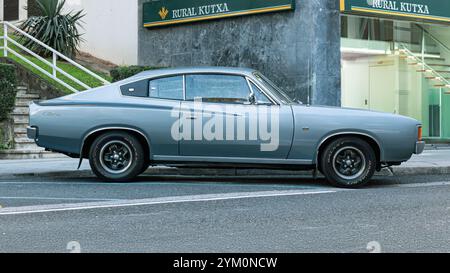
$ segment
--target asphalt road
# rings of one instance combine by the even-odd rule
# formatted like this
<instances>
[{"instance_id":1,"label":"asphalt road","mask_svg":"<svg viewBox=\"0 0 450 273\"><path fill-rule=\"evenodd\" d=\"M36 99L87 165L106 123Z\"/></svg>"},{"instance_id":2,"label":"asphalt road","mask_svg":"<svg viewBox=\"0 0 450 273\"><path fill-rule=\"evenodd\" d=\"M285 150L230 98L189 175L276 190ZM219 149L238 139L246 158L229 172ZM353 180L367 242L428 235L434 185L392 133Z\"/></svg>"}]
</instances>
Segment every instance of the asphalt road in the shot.
<instances>
[{"instance_id":1,"label":"asphalt road","mask_svg":"<svg viewBox=\"0 0 450 273\"><path fill-rule=\"evenodd\" d=\"M358 190L346 190L331 188L322 180L315 181L309 178L226 179L207 178L199 180L179 178L145 177L134 183L105 184L93 178L68 178L53 180L46 178L18 178L14 180L0 180L0 252L69 252L68 244L80 246L82 252L366 252L373 244L383 252L450 252L450 175L445 176L377 177L371 186Z\"/></svg>"}]
</instances>

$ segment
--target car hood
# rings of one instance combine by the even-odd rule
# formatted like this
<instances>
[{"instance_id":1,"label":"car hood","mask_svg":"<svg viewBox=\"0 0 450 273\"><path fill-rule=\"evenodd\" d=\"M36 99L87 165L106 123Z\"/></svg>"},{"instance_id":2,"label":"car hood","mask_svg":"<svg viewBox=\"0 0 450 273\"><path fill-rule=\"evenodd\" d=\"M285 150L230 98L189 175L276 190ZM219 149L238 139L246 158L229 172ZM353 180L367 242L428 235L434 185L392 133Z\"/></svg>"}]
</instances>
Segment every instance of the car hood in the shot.
<instances>
[{"instance_id":1,"label":"car hood","mask_svg":"<svg viewBox=\"0 0 450 273\"><path fill-rule=\"evenodd\" d=\"M411 122L420 126L421 122L415 119L397 114L383 112L370 110L351 108L345 108L329 106L316 106L296 105L292 106L294 112L299 111L306 111L320 115L338 117L351 117L353 118L358 117L370 121L370 118L382 119L391 120L401 120Z\"/></svg>"}]
</instances>

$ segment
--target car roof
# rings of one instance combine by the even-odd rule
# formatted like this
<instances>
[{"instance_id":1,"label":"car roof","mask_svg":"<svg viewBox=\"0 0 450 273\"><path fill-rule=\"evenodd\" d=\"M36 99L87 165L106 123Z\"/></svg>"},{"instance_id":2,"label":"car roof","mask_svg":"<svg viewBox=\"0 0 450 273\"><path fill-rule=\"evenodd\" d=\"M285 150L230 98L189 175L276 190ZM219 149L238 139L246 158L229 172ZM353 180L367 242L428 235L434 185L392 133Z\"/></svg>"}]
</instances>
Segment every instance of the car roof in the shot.
<instances>
[{"instance_id":1,"label":"car roof","mask_svg":"<svg viewBox=\"0 0 450 273\"><path fill-rule=\"evenodd\" d=\"M179 74L202 73L206 73L233 74L237 74L250 75L256 71L256 70L248 68L236 67L180 67L178 68L171 68L157 69L145 71L138 74L133 77L134 78L148 77L163 76Z\"/></svg>"}]
</instances>

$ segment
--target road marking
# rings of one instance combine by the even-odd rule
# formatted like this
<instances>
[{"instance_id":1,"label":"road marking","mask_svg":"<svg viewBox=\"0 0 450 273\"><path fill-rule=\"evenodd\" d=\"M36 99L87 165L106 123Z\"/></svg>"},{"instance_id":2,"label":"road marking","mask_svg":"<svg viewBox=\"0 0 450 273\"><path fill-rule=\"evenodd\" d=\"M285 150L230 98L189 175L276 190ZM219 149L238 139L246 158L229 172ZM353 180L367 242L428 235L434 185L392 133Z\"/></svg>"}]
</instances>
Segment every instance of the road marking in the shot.
<instances>
[{"instance_id":1,"label":"road marking","mask_svg":"<svg viewBox=\"0 0 450 273\"><path fill-rule=\"evenodd\" d=\"M1 199L12 200L58 200L77 201L112 201L125 200L123 199L114 199L108 198L110 199L102 198L69 198L49 197L16 197L0 196L0 201Z\"/></svg>"},{"instance_id":2,"label":"road marking","mask_svg":"<svg viewBox=\"0 0 450 273\"><path fill-rule=\"evenodd\" d=\"M129 207L155 205L168 204L184 203L201 202L220 201L256 198L279 197L292 196L311 195L335 193L338 191L303 191L289 190L287 191L274 191L252 192L229 193L219 194L192 195L190 196L175 196L136 200L122 200L102 202L79 203L71 204L61 204L51 205L33 206L10 208L0 209L0 216L42 213L68 211L73 211L97 209L114 208Z\"/></svg>"}]
</instances>

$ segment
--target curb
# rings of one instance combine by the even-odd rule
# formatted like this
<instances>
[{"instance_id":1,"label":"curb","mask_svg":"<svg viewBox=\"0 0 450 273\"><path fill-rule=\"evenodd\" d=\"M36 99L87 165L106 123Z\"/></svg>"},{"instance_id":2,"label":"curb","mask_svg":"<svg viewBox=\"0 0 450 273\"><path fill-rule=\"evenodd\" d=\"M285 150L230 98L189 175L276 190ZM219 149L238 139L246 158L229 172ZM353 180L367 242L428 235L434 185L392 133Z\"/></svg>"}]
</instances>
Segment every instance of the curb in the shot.
<instances>
[{"instance_id":1,"label":"curb","mask_svg":"<svg viewBox=\"0 0 450 273\"><path fill-rule=\"evenodd\" d=\"M260 178L283 177L297 177L314 176L312 171L278 170L256 169L212 169L190 168L181 168L159 167L157 168L149 168L144 175L151 176L186 177L195 177L199 178L206 177L243 177ZM392 172L388 169L384 169L374 175L378 176L399 176L422 175L437 175L450 174L450 166L433 166L431 167L394 167ZM68 176L72 178L79 178L96 177L91 170L74 170L72 171L44 172L42 173L36 172L32 173L14 174L4 176L0 179L23 178L30 178L34 177L39 178L64 178Z\"/></svg>"},{"instance_id":2,"label":"curb","mask_svg":"<svg viewBox=\"0 0 450 273\"><path fill-rule=\"evenodd\" d=\"M450 174L450 166L431 166L429 167L407 167L409 168L403 167L398 167L394 168L394 170L393 174L398 176L417 175L439 175Z\"/></svg>"}]
</instances>

